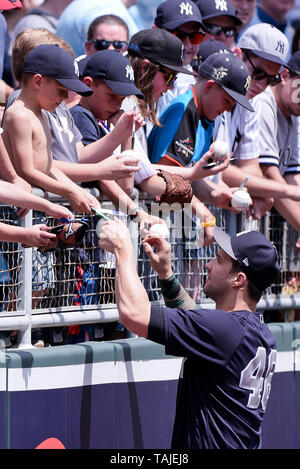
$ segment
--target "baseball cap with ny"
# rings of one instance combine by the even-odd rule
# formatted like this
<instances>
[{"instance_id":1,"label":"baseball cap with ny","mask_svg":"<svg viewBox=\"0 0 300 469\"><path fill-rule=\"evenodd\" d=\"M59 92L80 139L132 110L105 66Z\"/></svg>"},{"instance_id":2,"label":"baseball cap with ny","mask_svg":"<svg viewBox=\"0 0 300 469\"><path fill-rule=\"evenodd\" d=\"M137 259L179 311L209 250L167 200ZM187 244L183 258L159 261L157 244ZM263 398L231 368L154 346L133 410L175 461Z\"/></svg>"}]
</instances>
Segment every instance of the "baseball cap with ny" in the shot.
<instances>
[{"instance_id":1,"label":"baseball cap with ny","mask_svg":"<svg viewBox=\"0 0 300 469\"><path fill-rule=\"evenodd\" d=\"M211 79L222 87L235 101L248 110L253 112L254 110L246 96L250 82L250 77L248 69L240 59L233 54L228 53L228 54L220 53L214 53L206 58L201 64L198 69L198 75Z\"/></svg>"},{"instance_id":2,"label":"baseball cap with ny","mask_svg":"<svg viewBox=\"0 0 300 469\"><path fill-rule=\"evenodd\" d=\"M24 61L22 69L22 73L39 74L53 78L67 88L83 96L90 96L93 92L91 89L79 80L79 74L78 65L70 54L56 44L44 44L38 46L29 52Z\"/></svg>"},{"instance_id":3,"label":"baseball cap with ny","mask_svg":"<svg viewBox=\"0 0 300 469\"><path fill-rule=\"evenodd\" d=\"M124 96L135 95L139 98L143 99L144 97L143 93L134 85L134 72L130 63L127 58L126 58L116 50L103 50L97 52L87 59L82 75L84 77L101 78L108 87L116 94Z\"/></svg>"},{"instance_id":4,"label":"baseball cap with ny","mask_svg":"<svg viewBox=\"0 0 300 469\"><path fill-rule=\"evenodd\" d=\"M249 50L258 56L269 61L277 63L285 66L289 48L289 44L287 36L274 26L267 23L259 23L248 28L241 36L237 44L239 48Z\"/></svg>"},{"instance_id":5,"label":"baseball cap with ny","mask_svg":"<svg viewBox=\"0 0 300 469\"><path fill-rule=\"evenodd\" d=\"M214 229L214 237L217 243L232 259L237 260L241 266L243 271L256 287L256 288L262 292L274 283L279 280L280 270L278 259L278 254L275 247L271 243L262 233L253 230L245 231L236 234L231 237L220 228L216 226Z\"/></svg>"},{"instance_id":6,"label":"baseball cap with ny","mask_svg":"<svg viewBox=\"0 0 300 469\"><path fill-rule=\"evenodd\" d=\"M154 21L155 25L160 28L164 28L168 30L172 30L176 28L181 26L186 23L193 22L198 23L198 27L205 30L205 27L202 22L202 17L198 7L193 1L175 0L166 0L159 5L156 11L156 15Z\"/></svg>"}]
</instances>

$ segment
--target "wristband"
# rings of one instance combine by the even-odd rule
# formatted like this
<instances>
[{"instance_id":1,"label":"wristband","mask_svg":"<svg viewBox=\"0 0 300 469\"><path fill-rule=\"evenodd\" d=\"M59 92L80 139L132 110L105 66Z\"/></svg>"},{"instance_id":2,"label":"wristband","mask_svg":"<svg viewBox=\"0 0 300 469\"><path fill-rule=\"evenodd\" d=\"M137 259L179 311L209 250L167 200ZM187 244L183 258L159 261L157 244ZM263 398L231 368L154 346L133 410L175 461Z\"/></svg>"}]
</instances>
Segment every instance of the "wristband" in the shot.
<instances>
[{"instance_id":1,"label":"wristband","mask_svg":"<svg viewBox=\"0 0 300 469\"><path fill-rule=\"evenodd\" d=\"M213 215L213 219L209 222L202 222L201 224L203 228L210 227L212 227L216 225L216 219Z\"/></svg>"}]
</instances>

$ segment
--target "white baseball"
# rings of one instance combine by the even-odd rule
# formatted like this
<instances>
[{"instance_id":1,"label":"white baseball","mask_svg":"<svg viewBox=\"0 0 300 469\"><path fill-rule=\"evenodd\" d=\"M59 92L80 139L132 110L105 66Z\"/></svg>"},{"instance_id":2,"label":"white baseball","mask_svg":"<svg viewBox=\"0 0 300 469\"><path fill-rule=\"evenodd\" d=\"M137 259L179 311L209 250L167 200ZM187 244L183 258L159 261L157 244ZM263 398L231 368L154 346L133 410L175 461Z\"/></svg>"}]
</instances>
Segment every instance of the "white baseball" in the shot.
<instances>
[{"instance_id":1,"label":"white baseball","mask_svg":"<svg viewBox=\"0 0 300 469\"><path fill-rule=\"evenodd\" d=\"M122 152L120 156L122 159L126 159L130 164L132 166L137 166L139 163L140 159L136 151L134 150L126 150ZM133 161L134 159L135 161L135 162ZM126 165L126 162L125 163Z\"/></svg>"},{"instance_id":2,"label":"white baseball","mask_svg":"<svg viewBox=\"0 0 300 469\"><path fill-rule=\"evenodd\" d=\"M159 235L163 237L165 239L169 238L170 235L168 227L164 224L154 224L149 228L149 232L152 234Z\"/></svg>"},{"instance_id":3,"label":"white baseball","mask_svg":"<svg viewBox=\"0 0 300 469\"><path fill-rule=\"evenodd\" d=\"M242 211L249 207L251 200L249 193L243 190L237 190L233 195L231 199L231 203L232 207L239 211Z\"/></svg>"},{"instance_id":4,"label":"white baseball","mask_svg":"<svg viewBox=\"0 0 300 469\"><path fill-rule=\"evenodd\" d=\"M226 157L229 152L229 147L227 143L222 141L216 141L212 143L210 147L211 150L214 150L214 155L213 157L215 161L223 161Z\"/></svg>"}]
</instances>

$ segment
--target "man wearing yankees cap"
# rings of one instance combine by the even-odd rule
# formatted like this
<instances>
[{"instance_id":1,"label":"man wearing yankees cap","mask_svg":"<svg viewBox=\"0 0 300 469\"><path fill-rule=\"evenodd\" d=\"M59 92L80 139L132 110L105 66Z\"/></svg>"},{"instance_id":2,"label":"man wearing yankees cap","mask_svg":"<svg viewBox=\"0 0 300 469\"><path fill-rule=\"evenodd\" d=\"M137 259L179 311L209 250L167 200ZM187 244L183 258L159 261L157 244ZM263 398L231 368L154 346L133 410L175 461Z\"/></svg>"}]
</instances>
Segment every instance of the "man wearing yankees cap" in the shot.
<instances>
[{"instance_id":1,"label":"man wearing yankees cap","mask_svg":"<svg viewBox=\"0 0 300 469\"><path fill-rule=\"evenodd\" d=\"M152 268L157 272L166 307L152 305L136 271L133 248L127 227L118 220L104 222L100 236L99 246L115 254L117 263L116 288L116 298L120 321L133 333L163 345L167 354L175 356L184 357L178 383L176 409L171 446L173 450L178 449L255 449L261 448L261 427L271 389L271 382L276 360L276 348L274 339L269 329L264 323L263 316L256 312L256 306L264 290L279 279L279 270L277 251L262 233L255 231L242 232L230 237L216 226L213 234L220 249L215 258L206 264L207 278L203 288L204 293L215 301L216 309L196 309L196 305L177 280L172 270L170 244L161 237L149 234L143 241L143 247L149 258Z\"/></svg>"}]
</instances>

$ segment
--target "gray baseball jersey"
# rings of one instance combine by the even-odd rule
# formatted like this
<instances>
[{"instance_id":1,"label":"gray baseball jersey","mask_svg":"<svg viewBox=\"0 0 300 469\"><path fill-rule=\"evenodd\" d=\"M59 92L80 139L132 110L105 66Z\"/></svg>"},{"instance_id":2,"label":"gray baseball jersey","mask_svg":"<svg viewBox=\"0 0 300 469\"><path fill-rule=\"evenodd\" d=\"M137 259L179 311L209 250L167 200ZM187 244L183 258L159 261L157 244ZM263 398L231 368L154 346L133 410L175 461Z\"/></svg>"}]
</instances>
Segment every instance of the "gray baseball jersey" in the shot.
<instances>
[{"instance_id":1,"label":"gray baseball jersey","mask_svg":"<svg viewBox=\"0 0 300 469\"><path fill-rule=\"evenodd\" d=\"M262 165L274 165L278 167L281 175L283 176L288 173L300 173L300 162L298 145L299 137L299 118L295 116L287 118L278 107L273 93L269 87L260 96L261 105L260 124L260 133L259 138L260 154L259 163Z\"/></svg>"},{"instance_id":2,"label":"gray baseball jersey","mask_svg":"<svg viewBox=\"0 0 300 469\"><path fill-rule=\"evenodd\" d=\"M225 141L229 144L230 152L232 153L232 157L245 160L251 159L259 157L259 147L258 143L259 129L259 125L260 103L257 96L251 100L251 104L256 112L251 112L240 105L236 104L232 112L225 112L215 120L214 140L220 140Z\"/></svg>"}]
</instances>

